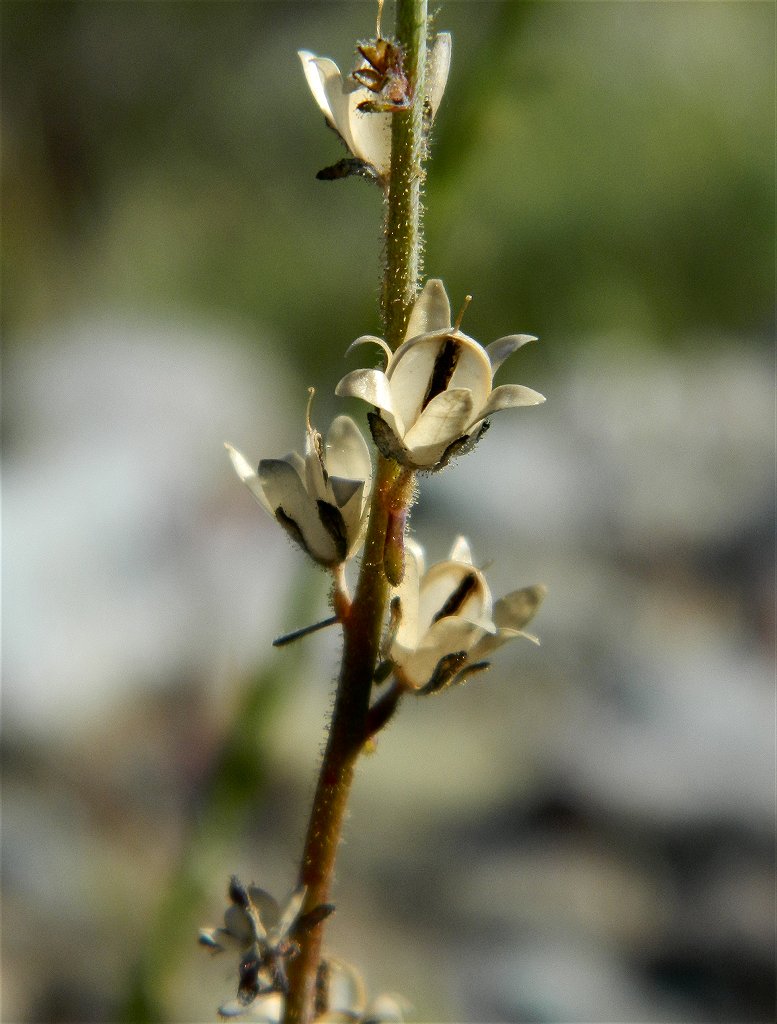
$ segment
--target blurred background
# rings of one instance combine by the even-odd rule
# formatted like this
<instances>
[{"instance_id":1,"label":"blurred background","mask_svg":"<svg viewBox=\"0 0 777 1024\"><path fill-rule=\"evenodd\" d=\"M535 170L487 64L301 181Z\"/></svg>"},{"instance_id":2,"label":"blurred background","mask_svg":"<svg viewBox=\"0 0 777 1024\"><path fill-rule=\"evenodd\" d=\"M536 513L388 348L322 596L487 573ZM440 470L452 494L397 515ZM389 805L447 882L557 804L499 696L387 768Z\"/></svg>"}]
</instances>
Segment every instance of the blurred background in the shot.
<instances>
[{"instance_id":1,"label":"blurred background","mask_svg":"<svg viewBox=\"0 0 777 1024\"><path fill-rule=\"evenodd\" d=\"M497 594L541 580L550 592L536 623L543 647L510 645L488 674L437 700L407 702L359 774L339 866L329 950L360 965L372 989L403 992L421 1022L754 1022L774 1019L774 900L774 7L768 3L445 2L435 24L453 32L454 61L428 167L426 271L445 280L454 306L473 293L465 329L485 344L515 330L541 336L499 373L547 394L544 407L500 414L478 451L424 484L412 527L433 558L444 556L457 533L467 534ZM310 98L294 51L304 46L350 67L355 42L374 33L373 3L213 2L4 2L3 7L4 647L3 1020L208 1022L236 987L235 965L196 948L196 927L219 924L231 872L283 896L293 885L337 668L338 636L321 634L277 652L270 639L326 615L326 585L235 479L221 444L228 439L255 461L301 447L308 385L318 388L313 417L322 428L344 408L332 388L361 358L342 355L357 334L379 331L381 195L365 181L317 182L314 173L343 155Z\"/></svg>"}]
</instances>

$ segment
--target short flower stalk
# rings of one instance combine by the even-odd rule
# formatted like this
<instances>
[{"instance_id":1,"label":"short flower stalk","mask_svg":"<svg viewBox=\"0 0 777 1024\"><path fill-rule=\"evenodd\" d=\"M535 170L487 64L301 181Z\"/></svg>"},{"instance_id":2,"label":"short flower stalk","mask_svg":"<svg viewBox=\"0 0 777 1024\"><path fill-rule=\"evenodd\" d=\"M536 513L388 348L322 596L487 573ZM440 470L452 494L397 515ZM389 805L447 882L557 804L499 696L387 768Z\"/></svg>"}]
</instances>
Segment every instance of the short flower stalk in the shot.
<instances>
[{"instance_id":1,"label":"short flower stalk","mask_svg":"<svg viewBox=\"0 0 777 1024\"><path fill-rule=\"evenodd\" d=\"M422 237L421 197L431 125L442 99L451 58L451 36L441 32L428 41L427 0L396 0L395 37L382 36L380 0L375 40L358 44L356 69L344 77L333 62L303 49L299 54L307 84L328 125L336 131L350 155L318 175L328 180L358 175L379 183L385 197L382 305L383 337L362 334L347 351L377 349L381 365L347 371L336 387L337 396L366 403L372 452L356 422L339 414L324 435L313 426L309 401L303 452L259 461L257 469L230 444L226 447L234 469L256 500L313 562L332 575L332 615L275 640L282 647L328 626L342 630L342 656L336 696L295 887L283 906L258 886L231 879L224 926L201 931L200 942L216 954L234 948L238 954L238 993L219 1008L222 1018L247 1016L276 1024L348 1021L363 1024L404 1020L408 1005L399 997L368 998L357 971L323 951L324 924L335 908L331 900L334 869L356 766L407 697L428 697L459 686L488 669L493 653L514 639L538 640L526 630L546 594L542 585L519 588L496 600L466 538L456 538L447 558L427 567L424 550L410 533L410 512L424 474L441 471L473 449L496 413L539 405L545 398L525 385L493 382L502 362L534 337L511 333L484 347L461 329L467 302L454 321L443 281L432 277L420 288ZM356 575L352 596L347 575Z\"/></svg>"}]
</instances>

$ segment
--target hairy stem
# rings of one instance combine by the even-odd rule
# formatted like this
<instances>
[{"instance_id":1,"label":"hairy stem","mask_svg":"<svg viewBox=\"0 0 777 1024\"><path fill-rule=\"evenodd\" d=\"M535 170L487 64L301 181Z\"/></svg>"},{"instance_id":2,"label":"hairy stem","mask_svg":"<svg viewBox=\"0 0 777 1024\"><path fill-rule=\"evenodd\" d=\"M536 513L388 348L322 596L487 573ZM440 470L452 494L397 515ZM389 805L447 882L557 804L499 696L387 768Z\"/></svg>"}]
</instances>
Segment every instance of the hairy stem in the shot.
<instances>
[{"instance_id":1,"label":"hairy stem","mask_svg":"<svg viewBox=\"0 0 777 1024\"><path fill-rule=\"evenodd\" d=\"M393 349L402 342L418 288L423 240L421 191L424 177L423 164L425 153L424 126L424 103L426 68L427 0L397 0L396 37L403 53L404 66L413 99L410 109L394 115L392 123L392 152L390 176L387 193L385 266L382 297L385 338Z\"/></svg>"},{"instance_id":2,"label":"hairy stem","mask_svg":"<svg viewBox=\"0 0 777 1024\"><path fill-rule=\"evenodd\" d=\"M389 590L384 567L384 551L390 514L396 516L397 480L403 471L394 463L379 456L364 551L354 599L343 618L344 649L338 686L328 739L311 812L300 869L300 882L308 887L304 911L329 901L333 872L356 762L372 731L369 719L370 698ZM414 99L409 109L393 115L391 168L387 190L386 241L383 293L383 313L386 339L393 349L401 343L418 287L421 240L421 190L425 144L423 132L423 104L426 57L427 0L397 0L396 38L404 53L404 66ZM299 955L290 963L288 996L285 1001L284 1024L310 1024L314 1013L315 980L320 958L323 923L302 938ZM408 503L413 488L405 488Z\"/></svg>"}]
</instances>

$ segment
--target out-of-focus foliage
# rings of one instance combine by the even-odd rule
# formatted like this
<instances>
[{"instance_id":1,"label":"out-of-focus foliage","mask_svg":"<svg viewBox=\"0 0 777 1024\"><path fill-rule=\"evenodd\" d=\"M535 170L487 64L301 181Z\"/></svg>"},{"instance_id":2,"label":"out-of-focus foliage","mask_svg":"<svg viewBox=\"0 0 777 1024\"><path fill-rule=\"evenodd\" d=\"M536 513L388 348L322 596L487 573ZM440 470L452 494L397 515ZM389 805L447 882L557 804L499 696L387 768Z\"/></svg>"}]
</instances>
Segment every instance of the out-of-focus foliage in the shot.
<instances>
[{"instance_id":1,"label":"out-of-focus foliage","mask_svg":"<svg viewBox=\"0 0 777 1024\"><path fill-rule=\"evenodd\" d=\"M767 331L770 315L773 214L770 115L774 77L774 29L765 5L620 3L505 4L485 6L491 15L490 30L460 78L454 76L433 174L430 255L435 266L447 259L451 281L485 281L488 316L504 317L504 300L525 313L524 328L540 331L576 345L585 333L624 332L676 344L679 338L735 331ZM451 14L462 19L483 5L453 4Z\"/></svg>"}]
</instances>

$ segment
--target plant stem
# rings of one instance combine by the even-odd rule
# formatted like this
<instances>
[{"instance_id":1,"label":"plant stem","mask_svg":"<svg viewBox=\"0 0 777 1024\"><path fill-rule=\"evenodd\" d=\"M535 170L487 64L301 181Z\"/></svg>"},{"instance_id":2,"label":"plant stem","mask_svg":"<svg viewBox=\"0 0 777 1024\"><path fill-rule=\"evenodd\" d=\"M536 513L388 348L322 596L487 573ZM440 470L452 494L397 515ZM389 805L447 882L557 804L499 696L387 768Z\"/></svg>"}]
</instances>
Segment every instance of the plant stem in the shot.
<instances>
[{"instance_id":1,"label":"plant stem","mask_svg":"<svg viewBox=\"0 0 777 1024\"><path fill-rule=\"evenodd\" d=\"M396 515L397 482L403 470L379 455L364 551L354 599L343 620L343 656L329 736L317 785L300 868L300 882L307 886L304 912L329 901L335 862L356 762L370 734L368 719L373 678L379 655L379 648L389 589L384 570L384 548L390 514ZM383 288L383 314L386 340L393 349L401 343L417 291L420 266L422 161L425 151L423 112L426 56L427 0L397 0L396 39L404 54L404 67L414 99L409 109L395 113L392 120L392 158L387 193L385 266ZM313 1017L316 976L320 959L323 925L318 926L302 937L299 954L289 965L289 989L284 1008L284 1024L309 1024ZM409 504L412 487L399 488Z\"/></svg>"},{"instance_id":2,"label":"plant stem","mask_svg":"<svg viewBox=\"0 0 777 1024\"><path fill-rule=\"evenodd\" d=\"M421 190L424 178L423 163L426 149L424 134L424 104L426 69L427 0L397 0L396 21L396 39L403 52L403 64L413 100L409 110L395 114L392 120L392 148L390 178L387 193L385 266L382 299L386 342L394 349L402 342L418 287L421 268L422 238L422 215Z\"/></svg>"},{"instance_id":3,"label":"plant stem","mask_svg":"<svg viewBox=\"0 0 777 1024\"><path fill-rule=\"evenodd\" d=\"M367 737L367 719L373 675L377 658L388 587L383 570L383 549L388 513L388 496L393 487L394 465L382 459L378 471L359 581L351 609L343 624L344 646L340 677L327 745L316 789L300 870L300 882L308 887L304 910L308 910L328 901L334 866L356 762ZM311 1018L323 928L319 925L302 938L299 955L289 966L290 989L286 1000L284 1024L308 1024Z\"/></svg>"}]
</instances>

